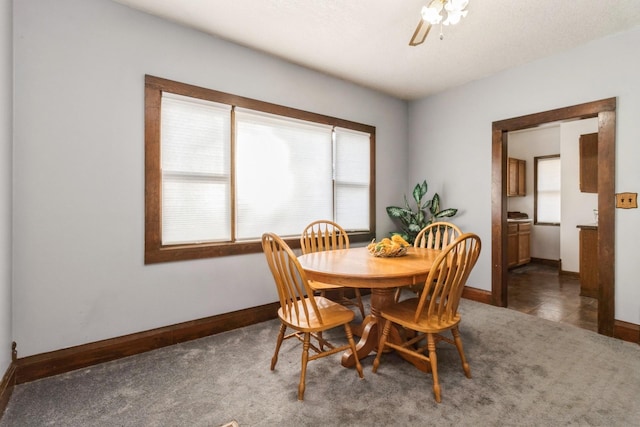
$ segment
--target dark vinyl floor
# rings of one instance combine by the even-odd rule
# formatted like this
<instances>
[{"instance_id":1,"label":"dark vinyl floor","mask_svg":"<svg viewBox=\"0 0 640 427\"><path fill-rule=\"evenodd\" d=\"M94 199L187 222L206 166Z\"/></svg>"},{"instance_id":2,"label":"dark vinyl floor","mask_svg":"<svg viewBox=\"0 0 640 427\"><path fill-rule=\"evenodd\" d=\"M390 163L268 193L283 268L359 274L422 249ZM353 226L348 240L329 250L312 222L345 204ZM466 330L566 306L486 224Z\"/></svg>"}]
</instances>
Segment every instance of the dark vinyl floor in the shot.
<instances>
[{"instance_id":1,"label":"dark vinyl floor","mask_svg":"<svg viewBox=\"0 0 640 427\"><path fill-rule=\"evenodd\" d=\"M557 267L536 263L531 263L511 270L508 275L508 308L550 320L567 323L588 330L597 331L597 299L580 296L580 286L578 278L559 274Z\"/></svg>"}]
</instances>

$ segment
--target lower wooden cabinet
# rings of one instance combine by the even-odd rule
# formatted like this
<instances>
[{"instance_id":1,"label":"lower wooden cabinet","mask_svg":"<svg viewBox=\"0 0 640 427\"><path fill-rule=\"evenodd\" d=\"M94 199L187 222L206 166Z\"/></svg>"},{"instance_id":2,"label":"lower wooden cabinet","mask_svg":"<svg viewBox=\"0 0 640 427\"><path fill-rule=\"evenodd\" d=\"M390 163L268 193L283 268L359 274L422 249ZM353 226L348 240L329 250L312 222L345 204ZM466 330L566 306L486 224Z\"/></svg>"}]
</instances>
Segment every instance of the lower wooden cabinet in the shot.
<instances>
[{"instance_id":1,"label":"lower wooden cabinet","mask_svg":"<svg viewBox=\"0 0 640 427\"><path fill-rule=\"evenodd\" d=\"M509 268L526 264L530 262L531 258L530 254L531 234L531 222L512 222L507 225L508 229L507 258Z\"/></svg>"},{"instance_id":2,"label":"lower wooden cabinet","mask_svg":"<svg viewBox=\"0 0 640 427\"><path fill-rule=\"evenodd\" d=\"M508 256L507 254L508 264L509 268L516 266L518 262L518 252L519 248L518 239L518 225L514 223L509 223L507 227L508 227L508 239L507 248Z\"/></svg>"}]
</instances>

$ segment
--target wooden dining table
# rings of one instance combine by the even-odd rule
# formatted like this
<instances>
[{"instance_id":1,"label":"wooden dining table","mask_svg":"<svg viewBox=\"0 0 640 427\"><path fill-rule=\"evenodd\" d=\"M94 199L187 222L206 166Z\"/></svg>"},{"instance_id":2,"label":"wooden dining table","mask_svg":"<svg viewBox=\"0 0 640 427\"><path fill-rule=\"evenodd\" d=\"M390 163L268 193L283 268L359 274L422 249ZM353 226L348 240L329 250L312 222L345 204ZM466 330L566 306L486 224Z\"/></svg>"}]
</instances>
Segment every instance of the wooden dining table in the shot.
<instances>
[{"instance_id":1,"label":"wooden dining table","mask_svg":"<svg viewBox=\"0 0 640 427\"><path fill-rule=\"evenodd\" d=\"M441 250L409 247L405 256L389 258L375 257L369 253L366 247L353 248L310 253L297 257L309 280L311 280L354 288L371 288L370 314L366 316L361 325L353 326L354 334L361 336L357 346L358 359L361 359L376 351L383 324L380 314L383 309L393 303L397 287L417 284L425 281L433 263ZM425 361L398 353L425 373L431 369ZM349 351L343 354L341 362L343 366L350 367L355 365L355 356ZM388 339L395 342L401 342L400 335L403 331L393 328Z\"/></svg>"}]
</instances>

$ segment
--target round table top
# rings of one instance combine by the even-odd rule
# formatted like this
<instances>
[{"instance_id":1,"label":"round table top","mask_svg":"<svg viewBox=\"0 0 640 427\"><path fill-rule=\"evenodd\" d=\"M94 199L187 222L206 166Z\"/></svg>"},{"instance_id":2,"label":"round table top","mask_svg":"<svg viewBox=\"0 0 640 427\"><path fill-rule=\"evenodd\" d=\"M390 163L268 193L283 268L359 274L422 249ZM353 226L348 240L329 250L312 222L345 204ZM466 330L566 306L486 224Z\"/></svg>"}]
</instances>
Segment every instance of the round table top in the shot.
<instances>
[{"instance_id":1,"label":"round table top","mask_svg":"<svg viewBox=\"0 0 640 427\"><path fill-rule=\"evenodd\" d=\"M375 257L369 253L366 247L317 252L301 255L298 259L308 278L312 280L350 287L365 288L387 288L417 284L426 280L432 264L441 251L439 250L410 247L405 256L389 258Z\"/></svg>"}]
</instances>

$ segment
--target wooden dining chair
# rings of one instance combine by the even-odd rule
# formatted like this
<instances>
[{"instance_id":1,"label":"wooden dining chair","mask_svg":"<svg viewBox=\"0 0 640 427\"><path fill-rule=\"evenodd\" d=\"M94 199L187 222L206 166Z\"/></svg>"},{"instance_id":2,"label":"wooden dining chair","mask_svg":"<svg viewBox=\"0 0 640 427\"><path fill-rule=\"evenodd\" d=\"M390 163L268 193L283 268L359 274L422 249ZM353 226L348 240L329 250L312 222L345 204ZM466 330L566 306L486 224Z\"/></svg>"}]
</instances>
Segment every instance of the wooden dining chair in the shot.
<instances>
[{"instance_id":1,"label":"wooden dining chair","mask_svg":"<svg viewBox=\"0 0 640 427\"><path fill-rule=\"evenodd\" d=\"M302 253L304 254L329 250L342 249L349 249L349 237L345 230L335 222L327 220L317 220L307 225L303 231L300 240ZM365 314L364 307L359 289L354 288L355 297L355 301L350 299L345 296L345 289L343 286L326 283L311 281L311 288L325 298L327 291L336 291L338 295L337 301L346 306L354 306L358 307L364 320Z\"/></svg>"},{"instance_id":2,"label":"wooden dining chair","mask_svg":"<svg viewBox=\"0 0 640 427\"><path fill-rule=\"evenodd\" d=\"M418 234L414 242L414 247L438 249L443 249L456 239L463 232L455 225L448 222L434 222L423 228ZM417 294L421 293L424 286L421 282L420 284L410 285L396 290L395 301L398 302L400 298L403 288L406 288Z\"/></svg>"},{"instance_id":3,"label":"wooden dining chair","mask_svg":"<svg viewBox=\"0 0 640 427\"><path fill-rule=\"evenodd\" d=\"M278 355L282 342L290 338L296 338L302 342L302 362L300 379L298 389L298 400L303 400L304 396L307 362L350 349L355 356L356 366L359 377L363 378L362 366L358 360L356 346L349 323L354 319L355 315L353 311L337 303L320 296L315 296L295 254L286 243L280 237L273 233L264 233L262 237L262 247L277 288L280 304L278 314L281 324L274 354L271 361L271 370L274 370L278 359ZM343 325L348 343L343 345L336 346L317 334L323 332ZM291 328L294 332L285 336L287 328ZM311 340L312 336L319 343L320 349ZM315 352L309 356L310 349Z\"/></svg>"},{"instance_id":4,"label":"wooden dining chair","mask_svg":"<svg viewBox=\"0 0 640 427\"><path fill-rule=\"evenodd\" d=\"M436 259L425 282L425 288L419 297L407 299L383 309L380 316L384 319L383 331L379 344L376 358L373 363L373 372L377 372L385 347L416 357L429 363L433 380L433 391L437 402L441 402L441 393L438 378L436 344L441 341L455 345L461 358L463 369L467 377L471 378L470 368L465 356L459 330L460 316L458 306L466 281L480 254L481 244L479 237L471 232L461 235L448 246L443 251ZM400 326L407 332L401 343L390 342L388 338L393 324ZM453 339L441 334L450 330Z\"/></svg>"}]
</instances>

